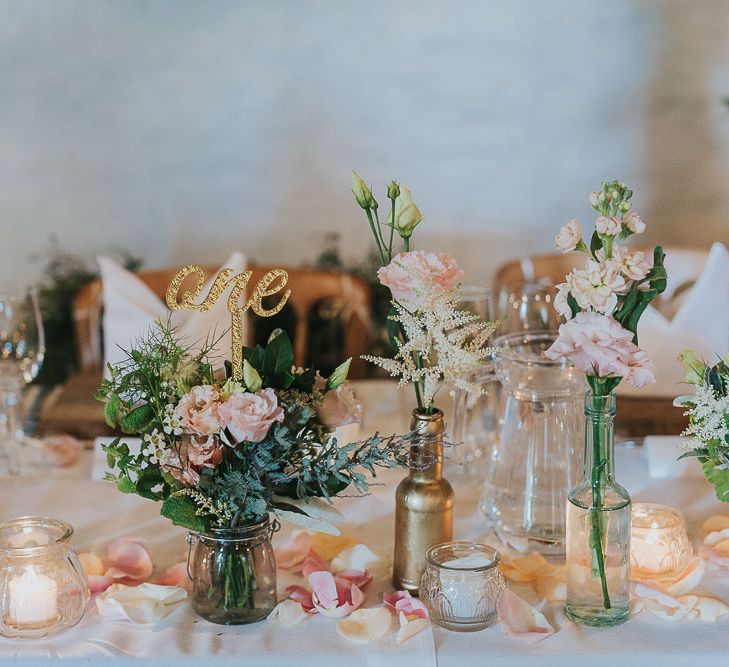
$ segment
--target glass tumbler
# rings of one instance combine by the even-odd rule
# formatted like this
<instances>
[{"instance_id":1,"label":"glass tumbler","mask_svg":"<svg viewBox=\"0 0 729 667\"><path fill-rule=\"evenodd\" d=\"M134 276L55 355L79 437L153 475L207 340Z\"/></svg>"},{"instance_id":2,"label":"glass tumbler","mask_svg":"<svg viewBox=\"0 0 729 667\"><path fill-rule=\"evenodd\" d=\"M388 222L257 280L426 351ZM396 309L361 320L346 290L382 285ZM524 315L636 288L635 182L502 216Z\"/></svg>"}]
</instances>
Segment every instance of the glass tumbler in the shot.
<instances>
[{"instance_id":1,"label":"glass tumbler","mask_svg":"<svg viewBox=\"0 0 729 667\"><path fill-rule=\"evenodd\" d=\"M506 586L504 578L499 568L500 556L497 550L489 546L466 542L448 542L430 548L426 555L426 567L421 580L419 595L428 608L433 622L450 630L469 632L481 630L492 624L496 620L498 599Z\"/></svg>"},{"instance_id":2,"label":"glass tumbler","mask_svg":"<svg viewBox=\"0 0 729 667\"><path fill-rule=\"evenodd\" d=\"M35 639L54 635L77 624L81 619L90 598L88 583L80 563L70 543L74 528L64 522L42 517L21 517L0 524L0 634L10 638Z\"/></svg>"},{"instance_id":3,"label":"glass tumbler","mask_svg":"<svg viewBox=\"0 0 729 667\"><path fill-rule=\"evenodd\" d=\"M258 523L241 527L215 529L210 533L188 535L188 544L195 549L189 564L188 573L193 583L192 604L195 611L203 618L217 624L232 625L252 623L266 618L277 604L275 559L271 539L272 533L279 527L276 522L271 523L268 517Z\"/></svg>"}]
</instances>

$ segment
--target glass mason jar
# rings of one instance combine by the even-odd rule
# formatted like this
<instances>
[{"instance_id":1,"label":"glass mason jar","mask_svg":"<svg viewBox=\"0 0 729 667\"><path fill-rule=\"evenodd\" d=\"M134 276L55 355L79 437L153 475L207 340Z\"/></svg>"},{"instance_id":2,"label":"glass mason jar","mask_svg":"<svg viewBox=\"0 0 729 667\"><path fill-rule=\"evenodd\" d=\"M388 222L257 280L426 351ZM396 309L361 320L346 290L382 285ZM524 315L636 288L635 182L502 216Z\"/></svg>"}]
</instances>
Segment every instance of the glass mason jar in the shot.
<instances>
[{"instance_id":1,"label":"glass mason jar","mask_svg":"<svg viewBox=\"0 0 729 667\"><path fill-rule=\"evenodd\" d=\"M54 635L77 624L81 620L90 597L88 583L82 567L70 543L74 528L64 522L42 517L22 517L0 524L0 635L12 638L35 639Z\"/></svg>"},{"instance_id":2,"label":"glass mason jar","mask_svg":"<svg viewBox=\"0 0 729 667\"><path fill-rule=\"evenodd\" d=\"M496 549L485 545L465 542L449 542L432 547L426 554L427 565L421 580L420 597L429 609L433 622L450 630L468 632L481 630L492 624L496 618L498 601L501 593L507 586L499 568L500 554Z\"/></svg>"},{"instance_id":3,"label":"glass mason jar","mask_svg":"<svg viewBox=\"0 0 729 667\"><path fill-rule=\"evenodd\" d=\"M631 500L627 491L614 480L614 436L613 423L616 410L616 395L596 396L587 391L584 402L586 419L585 432L584 479L570 492L567 507L567 591L565 613L572 621L593 626L608 626L620 624L628 618L629 606L631 519Z\"/></svg>"},{"instance_id":4,"label":"glass mason jar","mask_svg":"<svg viewBox=\"0 0 729 667\"><path fill-rule=\"evenodd\" d=\"M481 510L501 541L521 552L536 551L547 557L563 557L565 549L565 505L569 491L581 477L579 458L584 420L581 408L581 398L586 387L584 374L563 359L552 361L542 355L555 339L556 332L540 331L536 332L508 334L497 338L493 345L499 349L494 358L495 372L502 385L498 437L491 449L480 502Z\"/></svg>"},{"instance_id":5,"label":"glass mason jar","mask_svg":"<svg viewBox=\"0 0 729 667\"><path fill-rule=\"evenodd\" d=\"M213 529L211 533L199 534L189 533L188 541L192 550L194 544L194 551L189 562L189 575L193 582L192 603L194 610L203 618L217 624L231 625L252 623L266 618L277 604L275 558L270 536L279 528L277 522L271 523L267 517L258 523L239 527Z\"/></svg>"}]
</instances>

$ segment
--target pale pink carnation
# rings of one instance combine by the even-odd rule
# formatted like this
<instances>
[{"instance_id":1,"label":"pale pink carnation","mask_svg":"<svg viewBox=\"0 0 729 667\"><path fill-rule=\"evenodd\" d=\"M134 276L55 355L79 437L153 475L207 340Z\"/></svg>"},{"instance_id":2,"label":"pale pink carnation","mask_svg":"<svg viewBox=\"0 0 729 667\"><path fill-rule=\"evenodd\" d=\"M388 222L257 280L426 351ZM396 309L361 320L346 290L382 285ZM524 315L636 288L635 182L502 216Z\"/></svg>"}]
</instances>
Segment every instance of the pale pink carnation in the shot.
<instances>
[{"instance_id":1,"label":"pale pink carnation","mask_svg":"<svg viewBox=\"0 0 729 667\"><path fill-rule=\"evenodd\" d=\"M221 427L219 416L219 402L220 398L217 386L211 385L202 385L194 387L181 398L173 414L180 422L184 430L200 435L208 435L220 431Z\"/></svg>"},{"instance_id":2,"label":"pale pink carnation","mask_svg":"<svg viewBox=\"0 0 729 667\"><path fill-rule=\"evenodd\" d=\"M357 400L351 388L346 385L341 385L335 389L326 392L321 402L317 407L317 414L322 424L329 427L337 427L361 421L361 405Z\"/></svg>"},{"instance_id":3,"label":"pale pink carnation","mask_svg":"<svg viewBox=\"0 0 729 667\"><path fill-rule=\"evenodd\" d=\"M632 342L633 334L622 326L611 316L593 312L580 312L572 319L559 326L559 336L544 355L551 359L566 358L576 367L588 374L599 377L616 376L624 378L634 387L639 388L655 381L653 364L649 357L637 346Z\"/></svg>"},{"instance_id":4,"label":"pale pink carnation","mask_svg":"<svg viewBox=\"0 0 729 667\"><path fill-rule=\"evenodd\" d=\"M601 216L597 218L595 227L598 234L605 236L615 236L619 234L622 228L621 223L617 218L611 217Z\"/></svg>"},{"instance_id":5,"label":"pale pink carnation","mask_svg":"<svg viewBox=\"0 0 729 667\"><path fill-rule=\"evenodd\" d=\"M632 210L622 217L622 223L634 234L641 234L645 230L646 226L637 211Z\"/></svg>"},{"instance_id":6,"label":"pale pink carnation","mask_svg":"<svg viewBox=\"0 0 729 667\"><path fill-rule=\"evenodd\" d=\"M381 284L390 288L393 298L409 309L416 310L421 306L421 299L424 292L433 288L446 292L452 292L463 279L464 272L458 268L456 261L450 254L419 251L399 252L388 265L379 269L377 274Z\"/></svg>"},{"instance_id":7,"label":"pale pink carnation","mask_svg":"<svg viewBox=\"0 0 729 667\"><path fill-rule=\"evenodd\" d=\"M229 397L227 401L220 406L219 412L223 426L228 429L237 442L259 442L265 439L273 423L284 421L284 411L278 404L278 399L273 389L268 388L261 390L255 394L248 392L236 393Z\"/></svg>"}]
</instances>

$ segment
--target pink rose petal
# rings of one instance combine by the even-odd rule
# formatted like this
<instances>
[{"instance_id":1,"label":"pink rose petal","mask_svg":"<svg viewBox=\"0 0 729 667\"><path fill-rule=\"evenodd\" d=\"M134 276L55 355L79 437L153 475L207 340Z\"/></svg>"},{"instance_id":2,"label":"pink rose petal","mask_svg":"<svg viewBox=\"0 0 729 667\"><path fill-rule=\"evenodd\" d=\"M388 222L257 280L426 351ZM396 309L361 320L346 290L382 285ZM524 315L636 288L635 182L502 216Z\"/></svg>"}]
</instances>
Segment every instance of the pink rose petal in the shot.
<instances>
[{"instance_id":1,"label":"pink rose petal","mask_svg":"<svg viewBox=\"0 0 729 667\"><path fill-rule=\"evenodd\" d=\"M347 580L361 588L362 588L372 581L372 577L367 569L363 571L359 570L344 570L336 573L336 577L342 578Z\"/></svg>"},{"instance_id":2,"label":"pink rose petal","mask_svg":"<svg viewBox=\"0 0 729 667\"><path fill-rule=\"evenodd\" d=\"M409 591L402 590L383 594L383 603L393 611L397 610L396 609L396 604L399 600L404 599L410 599L411 595Z\"/></svg>"},{"instance_id":3,"label":"pink rose petal","mask_svg":"<svg viewBox=\"0 0 729 667\"><path fill-rule=\"evenodd\" d=\"M292 627L302 621L307 615L306 611L301 604L291 599L286 599L277 605L268 618L273 618L277 617L282 626L286 628Z\"/></svg>"},{"instance_id":4,"label":"pink rose petal","mask_svg":"<svg viewBox=\"0 0 729 667\"><path fill-rule=\"evenodd\" d=\"M328 571L327 565L313 550L303 563L301 570L303 576L308 578L313 572Z\"/></svg>"},{"instance_id":5,"label":"pink rose petal","mask_svg":"<svg viewBox=\"0 0 729 667\"><path fill-rule=\"evenodd\" d=\"M398 645L403 643L413 637L430 625L427 618L416 616L410 616L400 611L399 616L400 628L396 637L396 642Z\"/></svg>"},{"instance_id":6,"label":"pink rose petal","mask_svg":"<svg viewBox=\"0 0 729 667\"><path fill-rule=\"evenodd\" d=\"M312 599L312 593L303 587L297 585L294 585L287 587L286 592L289 598L299 603L305 611L309 612L314 610L314 605Z\"/></svg>"},{"instance_id":7,"label":"pink rose petal","mask_svg":"<svg viewBox=\"0 0 729 667\"><path fill-rule=\"evenodd\" d=\"M309 582L312 587L312 601L316 610L323 615L332 618L343 618L362 605L365 600L365 596L357 586L345 579L335 578L330 572L318 571L309 575Z\"/></svg>"},{"instance_id":8,"label":"pink rose petal","mask_svg":"<svg viewBox=\"0 0 729 667\"><path fill-rule=\"evenodd\" d=\"M185 560L167 568L153 583L166 586L175 586L183 588L190 591L192 582L189 577L187 571L187 563Z\"/></svg>"},{"instance_id":9,"label":"pink rose petal","mask_svg":"<svg viewBox=\"0 0 729 667\"><path fill-rule=\"evenodd\" d=\"M109 577L101 575L88 575L87 578L89 586L89 590L92 595L100 593L109 588L115 581Z\"/></svg>"},{"instance_id":10,"label":"pink rose petal","mask_svg":"<svg viewBox=\"0 0 729 667\"><path fill-rule=\"evenodd\" d=\"M76 554L85 574L88 576L101 576L104 572L104 568L102 560L96 553L90 552L84 552Z\"/></svg>"},{"instance_id":11,"label":"pink rose petal","mask_svg":"<svg viewBox=\"0 0 729 667\"><path fill-rule=\"evenodd\" d=\"M282 570L294 570L302 565L309 554L311 548L312 538L308 532L301 530L296 530L287 541L275 548L275 555L277 567Z\"/></svg>"},{"instance_id":12,"label":"pink rose petal","mask_svg":"<svg viewBox=\"0 0 729 667\"><path fill-rule=\"evenodd\" d=\"M150 554L143 540L137 537L123 537L109 545L107 553L107 567L106 576L119 580L130 580L141 581L149 578L152 574L154 567Z\"/></svg>"},{"instance_id":13,"label":"pink rose petal","mask_svg":"<svg viewBox=\"0 0 729 667\"><path fill-rule=\"evenodd\" d=\"M554 629L542 613L533 608L509 589L505 589L501 594L497 606L498 615L505 634L514 636L531 643L543 640L554 633Z\"/></svg>"},{"instance_id":14,"label":"pink rose petal","mask_svg":"<svg viewBox=\"0 0 729 667\"><path fill-rule=\"evenodd\" d=\"M307 576L312 589L312 598L314 605L317 609L322 608L331 609L335 608L339 603L338 593L336 583L333 575L327 571L316 571Z\"/></svg>"}]
</instances>

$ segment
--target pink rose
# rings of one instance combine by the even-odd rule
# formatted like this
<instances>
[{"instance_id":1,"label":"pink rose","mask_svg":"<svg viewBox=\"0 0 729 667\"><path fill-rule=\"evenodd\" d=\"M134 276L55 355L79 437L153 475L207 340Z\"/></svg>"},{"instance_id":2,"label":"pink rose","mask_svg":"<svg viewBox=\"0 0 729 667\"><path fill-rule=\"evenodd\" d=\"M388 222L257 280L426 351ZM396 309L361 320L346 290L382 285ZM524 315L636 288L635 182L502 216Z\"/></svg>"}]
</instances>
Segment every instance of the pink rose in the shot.
<instances>
[{"instance_id":1,"label":"pink rose","mask_svg":"<svg viewBox=\"0 0 729 667\"><path fill-rule=\"evenodd\" d=\"M422 293L429 288L433 288L447 292L453 291L463 279L465 273L458 268L456 261L452 256L446 253L434 253L421 251L399 252L388 265L379 269L377 274L381 284L390 288L393 298L409 309L416 310L421 306Z\"/></svg>"},{"instance_id":2,"label":"pink rose","mask_svg":"<svg viewBox=\"0 0 729 667\"><path fill-rule=\"evenodd\" d=\"M221 431L221 425L219 417L219 395L218 388L213 385L194 386L187 394L183 395L175 409L174 415L180 422L185 430L201 435L208 435Z\"/></svg>"},{"instance_id":3,"label":"pink rose","mask_svg":"<svg viewBox=\"0 0 729 667\"><path fill-rule=\"evenodd\" d=\"M272 388L261 390L255 394L248 392L237 393L230 396L227 401L220 406L219 412L223 426L229 430L237 442L259 442L264 440L273 423L284 421L284 411L278 404L277 396Z\"/></svg>"},{"instance_id":4,"label":"pink rose","mask_svg":"<svg viewBox=\"0 0 729 667\"><path fill-rule=\"evenodd\" d=\"M632 386L639 388L655 381L653 364L649 357L637 346L632 342L633 334L622 326L613 317L599 313L583 311L559 327L559 334L557 339L544 355L551 359L565 357L576 367L588 374L599 377L614 376L625 378Z\"/></svg>"},{"instance_id":5,"label":"pink rose","mask_svg":"<svg viewBox=\"0 0 729 667\"><path fill-rule=\"evenodd\" d=\"M351 388L345 385L341 385L335 389L326 392L321 402L317 408L317 412L319 419L323 425L330 427L337 427L361 421L361 406L357 400Z\"/></svg>"},{"instance_id":6,"label":"pink rose","mask_svg":"<svg viewBox=\"0 0 729 667\"><path fill-rule=\"evenodd\" d=\"M203 468L216 468L223 460L223 447L218 435L200 436L187 434L182 437L178 451L171 449L167 451L165 459L162 463L161 468L172 475L177 480L189 486L197 486L199 479L199 471Z\"/></svg>"}]
</instances>

